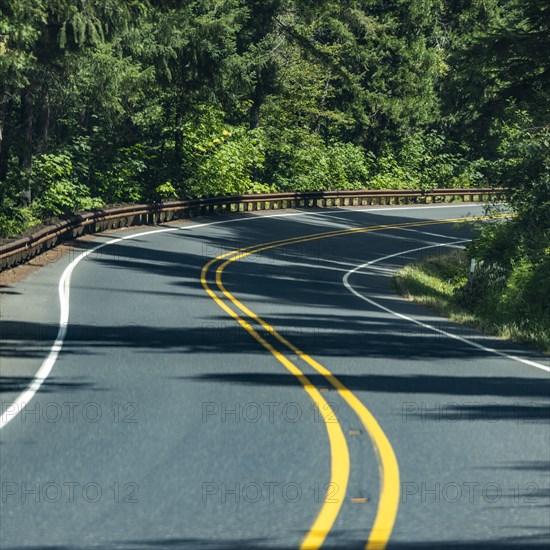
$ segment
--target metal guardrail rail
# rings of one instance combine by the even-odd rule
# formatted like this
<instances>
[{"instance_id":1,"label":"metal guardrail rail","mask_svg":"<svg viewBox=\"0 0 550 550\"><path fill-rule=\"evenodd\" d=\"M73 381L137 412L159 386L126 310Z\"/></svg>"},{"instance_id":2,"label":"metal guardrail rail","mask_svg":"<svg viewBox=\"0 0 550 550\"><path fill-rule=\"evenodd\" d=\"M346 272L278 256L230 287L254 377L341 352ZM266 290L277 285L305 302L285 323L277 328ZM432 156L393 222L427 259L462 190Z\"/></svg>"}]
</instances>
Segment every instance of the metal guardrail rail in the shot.
<instances>
[{"instance_id":1,"label":"metal guardrail rail","mask_svg":"<svg viewBox=\"0 0 550 550\"><path fill-rule=\"evenodd\" d=\"M355 190L236 195L166 202L157 204L141 204L103 209L80 213L39 230L29 236L15 240L0 247L0 271L22 263L62 242L84 235L117 228L141 225L153 225L178 219L194 217L200 215L291 208L304 208L422 203L445 203L457 199L464 202L483 202L505 200L509 190L498 187L484 188L436 189L427 191L421 190Z\"/></svg>"}]
</instances>

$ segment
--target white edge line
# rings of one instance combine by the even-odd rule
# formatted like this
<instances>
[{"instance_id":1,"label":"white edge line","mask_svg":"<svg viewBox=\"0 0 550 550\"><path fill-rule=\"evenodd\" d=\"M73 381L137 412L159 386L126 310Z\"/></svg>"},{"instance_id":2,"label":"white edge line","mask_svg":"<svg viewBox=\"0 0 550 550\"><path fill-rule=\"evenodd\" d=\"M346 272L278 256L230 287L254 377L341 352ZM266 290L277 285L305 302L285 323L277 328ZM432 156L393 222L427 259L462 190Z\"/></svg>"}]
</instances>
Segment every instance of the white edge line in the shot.
<instances>
[{"instance_id":1,"label":"white edge line","mask_svg":"<svg viewBox=\"0 0 550 550\"><path fill-rule=\"evenodd\" d=\"M58 290L60 306L60 316L58 332L55 341L51 347L48 355L41 365L28 387L9 405L3 410L0 420L0 429L6 426L32 399L49 375L62 349L67 331L69 320L69 307L70 281L72 273L80 261L89 255L106 246L111 245L124 240L128 240L138 236L142 236L150 234L177 230L177 228L165 228L158 230L154 230L112 239L80 254L66 267L60 279L58 286Z\"/></svg>"},{"instance_id":2,"label":"white edge line","mask_svg":"<svg viewBox=\"0 0 550 550\"><path fill-rule=\"evenodd\" d=\"M48 377L63 347L69 321L69 313L70 309L69 302L71 276L75 268L82 259L102 248L118 242L152 234L183 230L195 229L207 226L280 217L318 215L323 216L342 213L344 210L333 210L325 212L297 212L268 215L259 215L234 219L194 224L188 226L184 226L156 229L116 238L98 245L91 249L82 253L71 262L65 269L59 281L58 290L60 305L60 316L58 332L55 340L51 347L48 355L25 390L19 394L17 398L5 408L2 402L2 414L0 418L0 430L16 417L32 399ZM350 209L346 212L384 212L392 210L409 210L477 207L484 206L486 203L462 203L451 205L427 205L408 207ZM354 290L348 287L354 294Z\"/></svg>"},{"instance_id":3,"label":"white edge line","mask_svg":"<svg viewBox=\"0 0 550 550\"><path fill-rule=\"evenodd\" d=\"M443 335L450 338L458 340L464 343L484 351L490 353L531 366L550 373L550 368L540 363L526 359L513 355L509 355L492 348L484 346L478 343L440 329L431 325L395 311L365 296L354 289L349 282L349 278L352 274L361 270L373 264L395 257L410 253L441 246L452 247L457 247L456 244L443 243L425 246L381 257L358 266L347 272L343 278L343 284L347 289L359 298L368 303L399 318L413 323ZM458 242L468 242L466 239Z\"/></svg>"}]
</instances>

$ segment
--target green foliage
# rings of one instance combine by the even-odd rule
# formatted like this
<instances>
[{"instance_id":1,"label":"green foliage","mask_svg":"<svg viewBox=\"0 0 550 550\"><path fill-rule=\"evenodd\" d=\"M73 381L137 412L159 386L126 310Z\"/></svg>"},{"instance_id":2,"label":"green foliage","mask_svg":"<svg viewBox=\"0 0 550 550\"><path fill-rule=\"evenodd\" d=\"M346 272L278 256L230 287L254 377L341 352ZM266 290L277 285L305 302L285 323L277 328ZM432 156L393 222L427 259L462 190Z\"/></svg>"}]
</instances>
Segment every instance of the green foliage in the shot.
<instances>
[{"instance_id":1,"label":"green foliage","mask_svg":"<svg viewBox=\"0 0 550 550\"><path fill-rule=\"evenodd\" d=\"M171 200L177 198L177 194L176 190L173 185L169 182L165 182L155 188L155 194L158 198L159 202Z\"/></svg>"},{"instance_id":2,"label":"green foliage","mask_svg":"<svg viewBox=\"0 0 550 550\"><path fill-rule=\"evenodd\" d=\"M506 119L500 121L495 133L498 138L498 156L490 163L496 181L512 189L511 203L516 213L516 218L505 222L497 220L481 227L470 248L471 255L483 262L469 292L475 306L489 311L498 302L497 311L506 318L517 318L516 325L520 327L526 323L537 322L550 314L548 298L550 291L549 267L550 257L550 151L549 127L537 125L535 111L517 108L517 101L508 100L506 110Z\"/></svg>"},{"instance_id":3,"label":"green foliage","mask_svg":"<svg viewBox=\"0 0 550 550\"><path fill-rule=\"evenodd\" d=\"M523 335L520 340L530 343L544 343L546 350L550 350L550 341L549 337L550 301L548 290L550 286L550 254L548 249L546 258L538 263L533 263L525 256L517 254L511 259L507 268L500 262L482 264L470 284L459 289L460 293L467 298L470 308L484 318L487 327L503 325L509 333Z\"/></svg>"},{"instance_id":4,"label":"green foliage","mask_svg":"<svg viewBox=\"0 0 550 550\"><path fill-rule=\"evenodd\" d=\"M547 255L541 263L536 264L523 257L513 261L512 269L502 296L501 307L506 311L512 312L516 318L526 322L536 319L540 321L550 319L550 296L548 292L550 284L550 250L548 250Z\"/></svg>"},{"instance_id":5,"label":"green foliage","mask_svg":"<svg viewBox=\"0 0 550 550\"><path fill-rule=\"evenodd\" d=\"M320 136L296 129L292 131L284 131L278 135L278 141L269 139L266 163L269 171L272 175L270 180L277 189L299 191L364 188L369 178L370 172L370 157L366 156L360 148L350 143L324 143Z\"/></svg>"},{"instance_id":6,"label":"green foliage","mask_svg":"<svg viewBox=\"0 0 550 550\"><path fill-rule=\"evenodd\" d=\"M269 188L257 181L255 177L263 167L264 157L262 135L260 131L246 131L243 127L227 128L221 130L209 132L199 132L194 131L184 134L184 163L186 170L186 191L193 196L207 196L233 194L242 194L256 192L268 192ZM204 125L201 129L205 130Z\"/></svg>"},{"instance_id":7,"label":"green foliage","mask_svg":"<svg viewBox=\"0 0 550 550\"><path fill-rule=\"evenodd\" d=\"M550 313L550 302L548 298L550 287L550 240L548 236L548 227L536 227L535 235L526 230L526 224L522 217L505 221L495 220L478 227L478 235L469 246L469 254L478 261L479 266L472 281L464 290L468 302L489 310L498 302L498 307L518 313L526 308L532 308L539 312L538 317L542 315L541 311L546 310Z\"/></svg>"},{"instance_id":8,"label":"green foliage","mask_svg":"<svg viewBox=\"0 0 550 550\"><path fill-rule=\"evenodd\" d=\"M13 236L24 232L34 226L40 224L40 217L37 218L33 209L27 207L23 208L17 206L14 202L10 200L3 204L2 214L0 214L0 237L4 238Z\"/></svg>"},{"instance_id":9,"label":"green foliage","mask_svg":"<svg viewBox=\"0 0 550 550\"><path fill-rule=\"evenodd\" d=\"M399 147L393 146L385 146L377 160L376 173L372 181L372 187L379 189L397 189L401 188L428 189L451 187L471 187L482 182L483 176L476 168L476 164L467 162L463 155L449 152L442 135L433 132L420 132L402 139Z\"/></svg>"},{"instance_id":10,"label":"green foliage","mask_svg":"<svg viewBox=\"0 0 550 550\"><path fill-rule=\"evenodd\" d=\"M550 126L536 127L532 118L525 113L515 111L515 121L503 125L501 143L499 150L501 156L496 162L500 181L513 189L511 201L519 217L517 228L517 235L521 240L529 257L540 257L550 239Z\"/></svg>"},{"instance_id":11,"label":"green foliage","mask_svg":"<svg viewBox=\"0 0 550 550\"><path fill-rule=\"evenodd\" d=\"M550 352L550 297L548 290L550 283L550 265L549 256L537 266L522 256L512 261L506 273L498 264L481 264L476 271L476 278L468 283L469 255L462 250L430 257L405 267L396 274L395 284L398 291L407 297L443 313L452 319L499 336L530 344L543 351Z\"/></svg>"},{"instance_id":12,"label":"green foliage","mask_svg":"<svg viewBox=\"0 0 550 550\"><path fill-rule=\"evenodd\" d=\"M543 286L547 279L536 279L547 259L550 225L550 160L548 114L550 110L550 9L544 0L489 0L466 2L412 0L391 2L264 0L193 0L188 2L124 0L3 0L0 15L0 232L12 235L43 218L107 204L282 190L327 190L366 187L384 189L507 185L513 190L511 204L517 215L513 221L485 225L470 252L484 262L487 278L501 281L512 302L520 300L510 288L528 287L529 273Z\"/></svg>"},{"instance_id":13,"label":"green foliage","mask_svg":"<svg viewBox=\"0 0 550 550\"><path fill-rule=\"evenodd\" d=\"M147 169L146 158L144 147L140 144L136 144L130 147L120 149L104 170L95 172L93 179L94 185L107 204L118 204L139 201L143 195L143 177Z\"/></svg>"},{"instance_id":14,"label":"green foliage","mask_svg":"<svg viewBox=\"0 0 550 550\"><path fill-rule=\"evenodd\" d=\"M16 0L3 0L0 12L0 94L6 93L10 87L21 87L28 83L27 72L33 68L36 60L33 54L32 49L40 37L40 26L46 18L44 1Z\"/></svg>"},{"instance_id":15,"label":"green foliage","mask_svg":"<svg viewBox=\"0 0 550 550\"><path fill-rule=\"evenodd\" d=\"M74 173L72 158L66 153L59 154L46 154L38 156L35 160L31 177L31 189L35 190L39 198L32 203L31 207L38 217L43 219L49 217L66 215L76 211L88 210L102 206L102 201L96 198L92 198L88 187L77 180Z\"/></svg>"}]
</instances>

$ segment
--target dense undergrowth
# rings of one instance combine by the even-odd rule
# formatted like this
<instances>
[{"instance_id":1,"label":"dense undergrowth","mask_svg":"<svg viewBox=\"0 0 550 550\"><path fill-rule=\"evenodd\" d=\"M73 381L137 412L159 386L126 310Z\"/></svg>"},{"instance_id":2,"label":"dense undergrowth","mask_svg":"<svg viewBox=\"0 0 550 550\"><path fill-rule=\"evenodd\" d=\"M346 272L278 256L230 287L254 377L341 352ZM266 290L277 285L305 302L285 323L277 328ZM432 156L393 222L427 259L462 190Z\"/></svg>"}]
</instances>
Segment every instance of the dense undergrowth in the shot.
<instances>
[{"instance_id":1,"label":"dense undergrowth","mask_svg":"<svg viewBox=\"0 0 550 550\"><path fill-rule=\"evenodd\" d=\"M550 296L547 291L550 279L550 263L547 258L538 264L531 263L522 258L513 259L506 271L498 264L483 264L476 269L474 277L469 280L470 260L468 250L457 250L422 259L403 268L396 274L395 285L398 292L408 298L431 308L455 321L493 335L529 345L550 354Z\"/></svg>"}]
</instances>

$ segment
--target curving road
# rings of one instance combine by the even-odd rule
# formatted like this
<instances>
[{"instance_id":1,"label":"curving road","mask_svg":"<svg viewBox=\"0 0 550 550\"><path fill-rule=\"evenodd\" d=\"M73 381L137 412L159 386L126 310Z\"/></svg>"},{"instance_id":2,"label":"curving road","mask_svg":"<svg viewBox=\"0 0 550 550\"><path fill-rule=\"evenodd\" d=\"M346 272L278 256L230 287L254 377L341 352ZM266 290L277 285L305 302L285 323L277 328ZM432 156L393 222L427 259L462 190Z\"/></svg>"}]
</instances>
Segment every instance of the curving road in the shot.
<instances>
[{"instance_id":1,"label":"curving road","mask_svg":"<svg viewBox=\"0 0 550 550\"><path fill-rule=\"evenodd\" d=\"M469 228L457 220L483 213L480 205L344 209L322 211L267 213L98 235L11 287L2 287L0 466L0 549L220 549L277 548L536 548L550 545L550 362L546 356L456 325L396 296L390 283L394 270L418 257L461 245L469 239Z\"/></svg>"}]
</instances>

